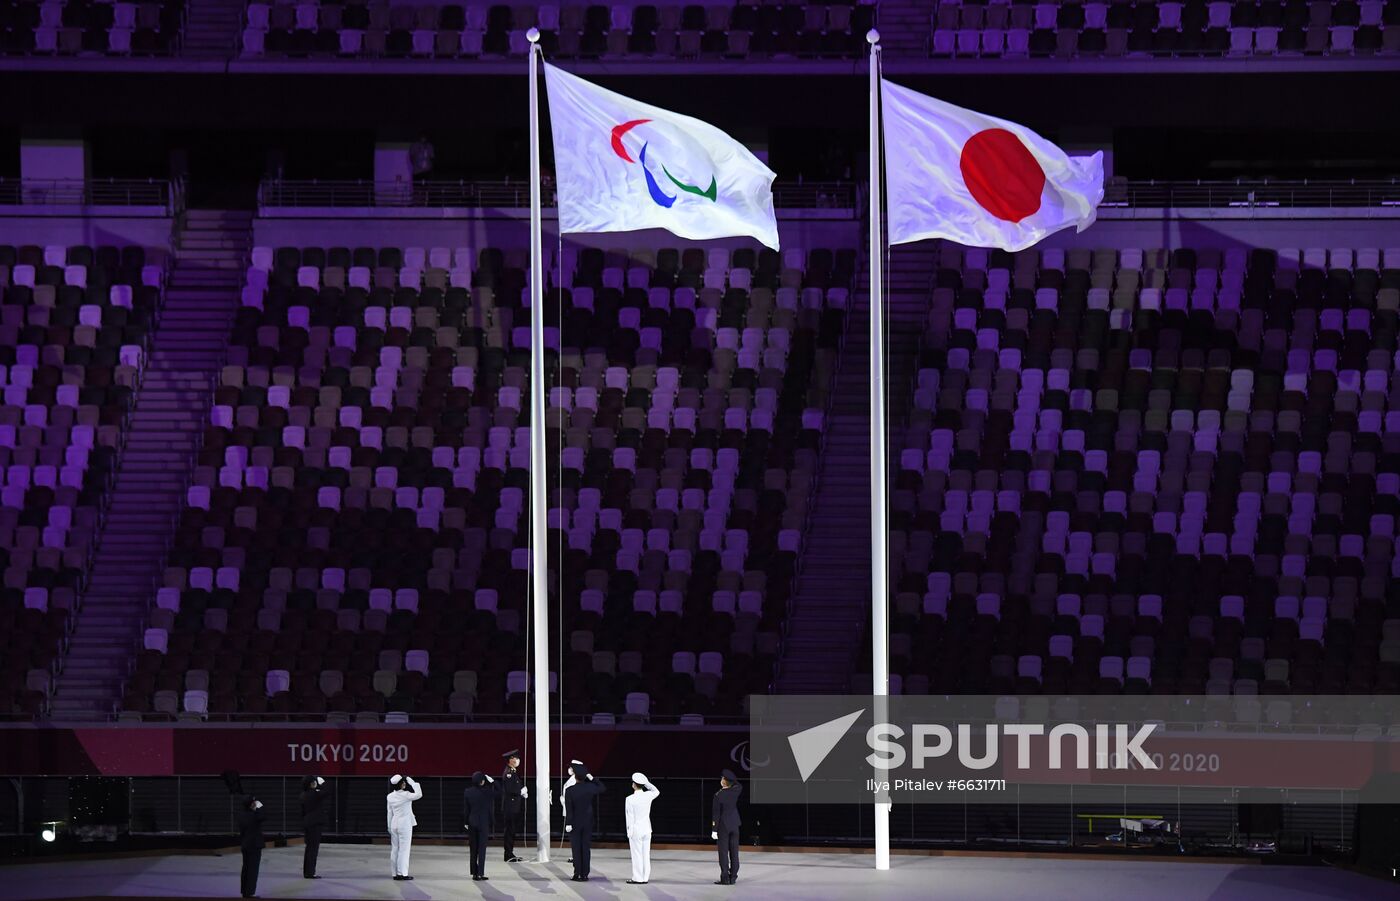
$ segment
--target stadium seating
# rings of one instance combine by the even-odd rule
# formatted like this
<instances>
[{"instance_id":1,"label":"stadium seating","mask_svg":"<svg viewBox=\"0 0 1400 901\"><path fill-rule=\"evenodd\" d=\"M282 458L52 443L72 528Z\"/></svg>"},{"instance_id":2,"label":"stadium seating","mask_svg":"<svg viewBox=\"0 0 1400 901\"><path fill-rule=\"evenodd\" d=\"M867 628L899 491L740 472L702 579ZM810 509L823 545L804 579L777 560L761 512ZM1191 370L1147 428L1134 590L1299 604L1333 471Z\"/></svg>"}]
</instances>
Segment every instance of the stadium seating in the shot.
<instances>
[{"instance_id":1,"label":"stadium seating","mask_svg":"<svg viewBox=\"0 0 1400 901\"><path fill-rule=\"evenodd\" d=\"M1400 355L1400 249L1032 250L1014 255L943 247L912 417L893 494L894 670L905 693L1390 693L1400 688L1400 604L1395 520L1400 511Z\"/></svg>"},{"instance_id":2,"label":"stadium seating","mask_svg":"<svg viewBox=\"0 0 1400 901\"><path fill-rule=\"evenodd\" d=\"M1231 57L1260 56L1345 56L1400 52L1400 7L1377 0L1235 0L1191 0L1187 2L1135 0L1042 0L939 0L932 16L929 51L934 57L1047 58L1138 57L1142 56Z\"/></svg>"},{"instance_id":3,"label":"stadium seating","mask_svg":"<svg viewBox=\"0 0 1400 901\"><path fill-rule=\"evenodd\" d=\"M433 58L524 57L528 47L526 31L534 26L541 31L541 45L551 58L663 57L733 59L774 56L847 57L858 55L874 19L874 3L857 4L851 0L828 3L681 5L599 5L571 4L521 5L457 4L393 5L383 2L307 2L249 3L241 49L244 57L330 55L356 57Z\"/></svg>"},{"instance_id":4,"label":"stadium seating","mask_svg":"<svg viewBox=\"0 0 1400 901\"><path fill-rule=\"evenodd\" d=\"M159 302L164 270L148 263L142 248L4 246L0 248L0 362L0 468L4 475L0 496L0 715L34 716L46 705L77 601L86 578L125 423L145 357L147 338Z\"/></svg>"},{"instance_id":5,"label":"stadium seating","mask_svg":"<svg viewBox=\"0 0 1400 901\"><path fill-rule=\"evenodd\" d=\"M228 359L183 517L123 706L126 717L495 717L519 715L526 698L528 391L529 308L523 304L525 254L496 248L255 248ZM628 252L566 249L554 268L567 286L549 291L549 444L562 476L550 491L551 547L561 549L569 656L553 683L570 715L643 718L739 711L739 697L770 679L779 621L794 569L854 254L689 251Z\"/></svg>"},{"instance_id":6,"label":"stadium seating","mask_svg":"<svg viewBox=\"0 0 1400 901\"><path fill-rule=\"evenodd\" d=\"M767 689L806 520L827 400L854 264L852 251L721 251L644 254L591 250L579 254L570 291L561 294L564 355L550 398L551 440L559 440L563 484L551 501L551 537L565 550L565 710L621 714L632 719L740 713L743 695Z\"/></svg>"},{"instance_id":7,"label":"stadium seating","mask_svg":"<svg viewBox=\"0 0 1400 901\"><path fill-rule=\"evenodd\" d=\"M185 0L144 0L140 2L111 2L107 0L6 0L0 7L0 52L9 55L165 55L176 51L185 13Z\"/></svg>"}]
</instances>

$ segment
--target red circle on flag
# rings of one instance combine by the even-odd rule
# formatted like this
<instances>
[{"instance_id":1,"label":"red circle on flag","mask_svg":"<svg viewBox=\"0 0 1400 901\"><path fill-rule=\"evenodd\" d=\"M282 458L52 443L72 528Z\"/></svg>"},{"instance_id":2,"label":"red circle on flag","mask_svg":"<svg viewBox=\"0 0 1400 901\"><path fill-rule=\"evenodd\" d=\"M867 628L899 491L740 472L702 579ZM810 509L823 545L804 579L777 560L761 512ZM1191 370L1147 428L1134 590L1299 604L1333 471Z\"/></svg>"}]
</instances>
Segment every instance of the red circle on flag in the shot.
<instances>
[{"instance_id":1,"label":"red circle on flag","mask_svg":"<svg viewBox=\"0 0 1400 901\"><path fill-rule=\"evenodd\" d=\"M1040 164L1018 137L1006 129L988 129L975 134L966 142L960 157L960 168L965 183L975 200L993 216L1011 222L1018 222L1038 211L1046 179Z\"/></svg>"}]
</instances>

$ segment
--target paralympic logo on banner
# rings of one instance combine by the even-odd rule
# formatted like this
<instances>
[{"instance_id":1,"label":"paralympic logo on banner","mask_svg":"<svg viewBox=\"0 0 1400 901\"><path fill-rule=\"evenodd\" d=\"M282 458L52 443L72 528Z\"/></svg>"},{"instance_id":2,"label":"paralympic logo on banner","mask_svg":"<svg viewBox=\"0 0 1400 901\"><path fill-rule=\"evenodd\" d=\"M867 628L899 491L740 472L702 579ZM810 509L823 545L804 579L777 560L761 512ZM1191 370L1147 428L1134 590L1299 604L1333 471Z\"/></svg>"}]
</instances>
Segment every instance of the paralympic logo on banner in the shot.
<instances>
[{"instance_id":1,"label":"paralympic logo on banner","mask_svg":"<svg viewBox=\"0 0 1400 901\"><path fill-rule=\"evenodd\" d=\"M616 155L629 164L640 164L651 200L659 206L670 209L681 194L667 194L647 163L650 141L644 140L636 158L631 155L622 139L633 129L651 122L651 119L635 119L617 125L611 131L611 146ZM661 172L674 188L679 191L717 202L717 178L712 174L707 188L702 188L697 184L686 183L668 171L664 161L659 164Z\"/></svg>"}]
</instances>

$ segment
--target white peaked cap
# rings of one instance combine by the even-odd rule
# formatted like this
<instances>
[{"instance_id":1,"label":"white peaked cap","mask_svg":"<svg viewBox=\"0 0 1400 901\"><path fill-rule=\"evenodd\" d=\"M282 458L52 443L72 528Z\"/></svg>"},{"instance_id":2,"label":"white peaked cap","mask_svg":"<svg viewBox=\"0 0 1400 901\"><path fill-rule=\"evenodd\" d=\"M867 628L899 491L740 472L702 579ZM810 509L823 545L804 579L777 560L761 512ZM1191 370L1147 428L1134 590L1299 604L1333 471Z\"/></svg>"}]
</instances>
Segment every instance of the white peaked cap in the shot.
<instances>
[{"instance_id":1,"label":"white peaked cap","mask_svg":"<svg viewBox=\"0 0 1400 901\"><path fill-rule=\"evenodd\" d=\"M582 766L583 762L577 759L573 759L570 761L570 765L575 765Z\"/></svg>"},{"instance_id":2,"label":"white peaked cap","mask_svg":"<svg viewBox=\"0 0 1400 901\"><path fill-rule=\"evenodd\" d=\"M391 785L398 785L402 781L403 777L397 774L389 779Z\"/></svg>"},{"instance_id":3,"label":"white peaked cap","mask_svg":"<svg viewBox=\"0 0 1400 901\"><path fill-rule=\"evenodd\" d=\"M643 772L634 772L631 777L631 781L639 785L645 785L649 784L649 781Z\"/></svg>"}]
</instances>

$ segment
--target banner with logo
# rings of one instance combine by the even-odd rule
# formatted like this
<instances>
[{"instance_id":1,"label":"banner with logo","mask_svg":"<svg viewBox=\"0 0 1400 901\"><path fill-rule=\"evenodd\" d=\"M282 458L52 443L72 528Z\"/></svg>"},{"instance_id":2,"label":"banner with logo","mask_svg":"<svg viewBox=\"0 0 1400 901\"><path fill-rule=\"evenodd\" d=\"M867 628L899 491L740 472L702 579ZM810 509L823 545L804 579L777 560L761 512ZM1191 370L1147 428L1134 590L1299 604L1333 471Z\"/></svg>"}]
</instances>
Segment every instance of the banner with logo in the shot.
<instances>
[{"instance_id":1,"label":"banner with logo","mask_svg":"<svg viewBox=\"0 0 1400 901\"><path fill-rule=\"evenodd\" d=\"M204 725L134 726L120 725L67 728L22 725L0 729L0 776L190 776L216 774L228 768L249 775L387 776L408 771L421 776L465 777L477 770L497 771L506 750L533 748L533 731L522 728L418 725L406 727L251 724L208 724ZM748 771L748 730L731 728L606 727L572 726L563 731L562 758L553 738L555 776L569 759L584 759L595 772L655 771L670 776L713 777L725 768ZM533 771L528 753L524 768Z\"/></svg>"}]
</instances>

